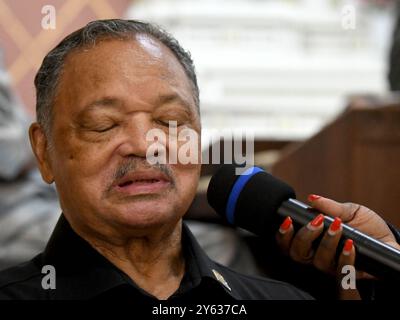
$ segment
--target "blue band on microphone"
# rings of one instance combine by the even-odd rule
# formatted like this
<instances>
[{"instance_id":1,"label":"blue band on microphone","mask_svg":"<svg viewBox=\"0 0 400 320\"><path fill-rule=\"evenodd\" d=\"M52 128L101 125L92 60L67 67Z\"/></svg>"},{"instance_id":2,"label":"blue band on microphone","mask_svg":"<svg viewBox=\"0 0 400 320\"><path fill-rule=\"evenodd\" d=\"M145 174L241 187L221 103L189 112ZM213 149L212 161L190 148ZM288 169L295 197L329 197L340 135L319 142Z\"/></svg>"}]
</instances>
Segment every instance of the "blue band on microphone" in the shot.
<instances>
[{"instance_id":1,"label":"blue band on microphone","mask_svg":"<svg viewBox=\"0 0 400 320\"><path fill-rule=\"evenodd\" d=\"M232 224L234 223L234 217L236 206L237 201L241 192L243 188L250 179L252 177L256 174L260 172L263 172L264 170L258 167L251 167L244 172L240 176L235 183L229 196L226 208L226 217L229 223Z\"/></svg>"}]
</instances>

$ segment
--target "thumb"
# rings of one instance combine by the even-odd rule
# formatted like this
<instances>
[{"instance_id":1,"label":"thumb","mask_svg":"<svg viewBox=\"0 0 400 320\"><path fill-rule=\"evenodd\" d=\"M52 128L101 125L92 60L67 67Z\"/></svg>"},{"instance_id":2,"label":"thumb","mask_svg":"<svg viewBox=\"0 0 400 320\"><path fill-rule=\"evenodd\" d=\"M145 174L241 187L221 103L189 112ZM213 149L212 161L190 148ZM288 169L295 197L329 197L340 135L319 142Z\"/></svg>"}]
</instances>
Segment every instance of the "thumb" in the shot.
<instances>
[{"instance_id":1,"label":"thumb","mask_svg":"<svg viewBox=\"0 0 400 320\"><path fill-rule=\"evenodd\" d=\"M354 217L356 212L360 209L360 205L355 204L351 203L340 203L328 198L317 195L312 194L308 196L308 200L313 208L317 209L318 211L322 212L327 215L335 217L339 217L343 222L347 222L351 221Z\"/></svg>"}]
</instances>

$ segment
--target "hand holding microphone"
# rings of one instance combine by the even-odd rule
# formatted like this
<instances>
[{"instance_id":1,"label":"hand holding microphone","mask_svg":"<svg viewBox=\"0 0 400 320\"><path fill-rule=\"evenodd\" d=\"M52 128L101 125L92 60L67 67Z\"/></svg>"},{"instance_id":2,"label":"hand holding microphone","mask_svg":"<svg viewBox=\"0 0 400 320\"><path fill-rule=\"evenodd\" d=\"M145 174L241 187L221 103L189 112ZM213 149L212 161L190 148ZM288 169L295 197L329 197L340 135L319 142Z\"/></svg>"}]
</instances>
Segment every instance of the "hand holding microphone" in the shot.
<instances>
[{"instance_id":1,"label":"hand holding microphone","mask_svg":"<svg viewBox=\"0 0 400 320\"><path fill-rule=\"evenodd\" d=\"M391 231L384 220L377 214L364 206L351 203L339 203L333 200L319 196L314 195L310 195L308 199L312 207L318 211L334 218L334 222L330 224L329 228L324 232L323 223L324 216L317 216L315 219L295 233L290 217L285 219L276 235L276 239L280 248L294 260L298 262L312 264L318 269L325 272L333 274L339 273L344 265L353 265L355 260L355 243L350 239L346 240L337 261L335 257L343 231L342 224L344 223L351 227L355 228L365 234L395 248L400 249L400 247ZM311 246L314 241L323 235L318 247L315 249ZM369 275L363 272L358 272L358 278L370 278Z\"/></svg>"},{"instance_id":2,"label":"hand holding microphone","mask_svg":"<svg viewBox=\"0 0 400 320\"><path fill-rule=\"evenodd\" d=\"M258 167L249 168L244 175L236 175L235 165L225 165L212 177L207 194L208 200L211 206L230 223L260 235L274 235L279 228L279 233L276 237L279 246L296 260L305 263L311 263L321 270L328 272L334 272L336 265L336 256L339 256L339 263L352 264L357 254L355 265L359 269L367 272L378 278L395 279L400 280L400 247L396 242L395 238L383 219L367 208L352 204L340 204L329 199L316 197L312 198L313 208L296 200L294 190L285 183L275 178ZM289 216L295 225L294 231L292 225L287 218L281 226L282 220ZM320 214L320 211L342 220ZM294 232L299 228L298 232L294 236ZM336 252L339 246L341 252ZM313 246L317 241L318 247Z\"/></svg>"},{"instance_id":3,"label":"hand holding microphone","mask_svg":"<svg viewBox=\"0 0 400 320\"><path fill-rule=\"evenodd\" d=\"M344 243L343 248L338 248L342 234L342 224L344 223L378 240L400 250L400 246L396 241L395 237L384 220L375 212L364 206L352 203L339 203L330 199L315 195L309 195L308 200L313 208L334 218L334 222L331 223L327 231L324 230L320 215L296 232L295 231L290 217L286 217L280 227L276 235L276 241L281 250L289 256L295 261L305 264L311 264L319 270L336 276L339 284L344 276L343 269L346 266L355 264L356 256L355 244L352 239L347 239ZM360 296L357 290L343 290L342 286L338 286L339 290L338 292L341 299L359 299ZM357 279L369 279L373 278L370 274L361 271L357 271ZM313 243L317 238L321 238L317 248L313 248ZM340 251L339 255L336 253Z\"/></svg>"}]
</instances>

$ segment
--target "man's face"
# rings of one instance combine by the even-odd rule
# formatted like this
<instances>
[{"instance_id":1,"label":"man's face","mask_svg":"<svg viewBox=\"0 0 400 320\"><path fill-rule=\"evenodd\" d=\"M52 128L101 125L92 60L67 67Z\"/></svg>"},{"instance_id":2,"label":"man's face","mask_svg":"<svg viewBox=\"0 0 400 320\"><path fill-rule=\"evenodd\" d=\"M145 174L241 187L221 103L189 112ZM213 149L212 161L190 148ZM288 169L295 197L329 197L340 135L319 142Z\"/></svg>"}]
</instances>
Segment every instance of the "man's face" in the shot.
<instances>
[{"instance_id":1,"label":"man's face","mask_svg":"<svg viewBox=\"0 0 400 320\"><path fill-rule=\"evenodd\" d=\"M149 143L145 136L150 129L159 128L172 138L168 130L168 121L177 121L178 133L184 128L191 128L200 135L200 121L189 80L179 62L168 48L147 36L137 35L135 40L105 40L86 50L80 50L68 56L61 78L53 111L54 116L52 131L53 148L50 152L49 161L64 213L73 224L96 230L106 226L112 229L147 229L177 222L187 210L195 195L201 164L178 164L151 166L146 160L146 153ZM169 147L167 142L166 147L168 153Z\"/></svg>"}]
</instances>

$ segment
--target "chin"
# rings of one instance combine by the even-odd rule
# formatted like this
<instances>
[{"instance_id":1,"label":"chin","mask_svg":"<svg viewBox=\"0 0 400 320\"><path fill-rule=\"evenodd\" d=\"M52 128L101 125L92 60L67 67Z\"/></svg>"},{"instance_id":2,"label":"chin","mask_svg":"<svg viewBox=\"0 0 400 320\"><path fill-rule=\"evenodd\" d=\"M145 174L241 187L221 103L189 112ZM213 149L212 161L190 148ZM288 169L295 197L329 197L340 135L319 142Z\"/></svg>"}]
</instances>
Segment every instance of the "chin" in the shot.
<instances>
[{"instance_id":1,"label":"chin","mask_svg":"<svg viewBox=\"0 0 400 320\"><path fill-rule=\"evenodd\" d=\"M114 217L118 222L126 227L141 229L154 228L166 227L167 225L176 224L181 218L183 214L179 215L177 211L171 206L166 204L164 205L161 203L151 205L151 204L145 202L141 203L127 204L122 208L116 212Z\"/></svg>"}]
</instances>

